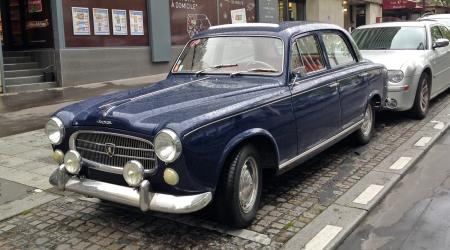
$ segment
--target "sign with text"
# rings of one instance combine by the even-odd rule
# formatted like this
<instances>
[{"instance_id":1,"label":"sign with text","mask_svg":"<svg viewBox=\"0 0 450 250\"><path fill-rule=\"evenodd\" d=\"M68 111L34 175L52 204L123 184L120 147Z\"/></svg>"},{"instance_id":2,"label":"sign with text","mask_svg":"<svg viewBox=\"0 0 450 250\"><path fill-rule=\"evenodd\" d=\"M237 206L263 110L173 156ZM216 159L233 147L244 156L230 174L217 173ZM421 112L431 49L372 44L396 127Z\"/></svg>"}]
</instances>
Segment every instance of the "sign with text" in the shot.
<instances>
[{"instance_id":1,"label":"sign with text","mask_svg":"<svg viewBox=\"0 0 450 250\"><path fill-rule=\"evenodd\" d=\"M131 10L129 11L130 21L130 31L131 35L144 35L144 25L143 21L144 17L143 11L139 11Z\"/></svg>"},{"instance_id":2,"label":"sign with text","mask_svg":"<svg viewBox=\"0 0 450 250\"><path fill-rule=\"evenodd\" d=\"M232 24L242 23L246 23L247 22L246 17L246 11L243 7L242 9L231 10L231 16Z\"/></svg>"},{"instance_id":3,"label":"sign with text","mask_svg":"<svg viewBox=\"0 0 450 250\"><path fill-rule=\"evenodd\" d=\"M125 10L113 9L112 11L113 31L113 35L128 35L127 15L127 11Z\"/></svg>"},{"instance_id":4,"label":"sign with text","mask_svg":"<svg viewBox=\"0 0 450 250\"><path fill-rule=\"evenodd\" d=\"M90 35L91 33L90 29L89 8L79 7L72 7L72 13L73 31L74 35Z\"/></svg>"},{"instance_id":5,"label":"sign with text","mask_svg":"<svg viewBox=\"0 0 450 250\"><path fill-rule=\"evenodd\" d=\"M232 20L231 11L239 10L238 14L243 8L245 11L245 22L256 22L255 0L220 0L219 3L219 24L229 24L234 23L232 22L236 20Z\"/></svg>"},{"instance_id":6,"label":"sign with text","mask_svg":"<svg viewBox=\"0 0 450 250\"><path fill-rule=\"evenodd\" d=\"M210 26L217 25L217 5L216 1L206 0L170 0L171 29L172 43L175 44L183 44L199 32L208 29Z\"/></svg>"},{"instance_id":7,"label":"sign with text","mask_svg":"<svg viewBox=\"0 0 450 250\"><path fill-rule=\"evenodd\" d=\"M109 16L109 14L108 9L93 8L93 14L94 30L94 34L97 35L110 35Z\"/></svg>"}]
</instances>

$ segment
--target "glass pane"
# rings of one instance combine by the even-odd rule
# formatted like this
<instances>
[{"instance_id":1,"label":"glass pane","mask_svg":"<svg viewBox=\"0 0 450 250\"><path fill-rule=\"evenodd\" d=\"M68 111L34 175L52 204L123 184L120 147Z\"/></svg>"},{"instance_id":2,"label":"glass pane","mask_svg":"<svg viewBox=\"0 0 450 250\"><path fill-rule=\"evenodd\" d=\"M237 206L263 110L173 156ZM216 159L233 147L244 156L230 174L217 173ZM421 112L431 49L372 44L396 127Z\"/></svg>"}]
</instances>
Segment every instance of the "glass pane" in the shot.
<instances>
[{"instance_id":1,"label":"glass pane","mask_svg":"<svg viewBox=\"0 0 450 250\"><path fill-rule=\"evenodd\" d=\"M426 48L426 43L425 28L421 27L384 27L380 28L376 28L356 29L352 34L352 35L360 50L422 50Z\"/></svg>"},{"instance_id":2,"label":"glass pane","mask_svg":"<svg viewBox=\"0 0 450 250\"><path fill-rule=\"evenodd\" d=\"M309 73L321 70L325 68L322 56L321 56L318 44L314 36L308 36L297 39L297 45L301 54L300 59L300 65L303 66L306 73Z\"/></svg>"},{"instance_id":3,"label":"glass pane","mask_svg":"<svg viewBox=\"0 0 450 250\"><path fill-rule=\"evenodd\" d=\"M443 38L443 37L438 27L436 26L435 26L431 28L431 32L432 40L433 44L437 39Z\"/></svg>"},{"instance_id":4,"label":"glass pane","mask_svg":"<svg viewBox=\"0 0 450 250\"><path fill-rule=\"evenodd\" d=\"M235 72L252 71L251 74L278 75L282 73L283 69L283 62L284 46L281 39L269 37L212 37L193 40L188 44L173 68L172 73L194 73L201 70L205 70L204 73L219 74L227 74Z\"/></svg>"},{"instance_id":5,"label":"glass pane","mask_svg":"<svg viewBox=\"0 0 450 250\"><path fill-rule=\"evenodd\" d=\"M355 62L355 60L352 55L350 50L345 41L340 35L331 33L322 35L322 37L331 67L334 67L349 64Z\"/></svg>"}]
</instances>

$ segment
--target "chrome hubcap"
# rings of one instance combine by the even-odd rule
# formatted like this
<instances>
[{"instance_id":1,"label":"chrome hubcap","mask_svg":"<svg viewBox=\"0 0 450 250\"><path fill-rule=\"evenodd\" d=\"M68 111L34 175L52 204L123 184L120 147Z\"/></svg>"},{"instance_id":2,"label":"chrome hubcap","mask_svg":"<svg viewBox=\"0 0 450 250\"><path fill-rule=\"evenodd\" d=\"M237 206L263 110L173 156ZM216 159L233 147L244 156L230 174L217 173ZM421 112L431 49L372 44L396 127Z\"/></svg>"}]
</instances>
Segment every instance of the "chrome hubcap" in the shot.
<instances>
[{"instance_id":1,"label":"chrome hubcap","mask_svg":"<svg viewBox=\"0 0 450 250\"><path fill-rule=\"evenodd\" d=\"M422 85L422 87L420 97L421 97L420 102L420 106L422 110L422 111L426 111L428 107L429 101L429 90L427 82L427 80L423 80Z\"/></svg>"},{"instance_id":2,"label":"chrome hubcap","mask_svg":"<svg viewBox=\"0 0 450 250\"><path fill-rule=\"evenodd\" d=\"M372 129L373 122L372 121L373 117L372 112L373 112L370 106L367 106L364 116L363 125L362 123L361 129L364 136L368 136L370 133Z\"/></svg>"},{"instance_id":3,"label":"chrome hubcap","mask_svg":"<svg viewBox=\"0 0 450 250\"><path fill-rule=\"evenodd\" d=\"M239 184L239 200L241 208L244 213L247 213L251 211L256 201L257 192L259 183L258 182L259 178L258 176L257 165L255 159L249 156L245 161L240 175Z\"/></svg>"}]
</instances>

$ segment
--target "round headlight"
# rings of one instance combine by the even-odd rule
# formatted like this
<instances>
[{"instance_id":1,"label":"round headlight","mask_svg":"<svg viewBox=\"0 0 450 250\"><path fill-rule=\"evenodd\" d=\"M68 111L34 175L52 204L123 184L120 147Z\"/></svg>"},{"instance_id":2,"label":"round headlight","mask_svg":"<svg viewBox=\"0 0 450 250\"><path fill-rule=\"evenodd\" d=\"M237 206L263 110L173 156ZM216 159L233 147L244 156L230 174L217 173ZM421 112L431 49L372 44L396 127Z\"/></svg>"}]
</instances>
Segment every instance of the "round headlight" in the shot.
<instances>
[{"instance_id":1,"label":"round headlight","mask_svg":"<svg viewBox=\"0 0 450 250\"><path fill-rule=\"evenodd\" d=\"M169 163L173 162L180 156L182 149L181 141L175 132L171 130L167 129L162 129L157 135L154 140L155 152L158 158L162 161Z\"/></svg>"},{"instance_id":2,"label":"round headlight","mask_svg":"<svg viewBox=\"0 0 450 250\"><path fill-rule=\"evenodd\" d=\"M404 77L404 75L403 71L399 70L389 70L388 73L388 77L389 81L394 83L398 83L402 81Z\"/></svg>"},{"instance_id":3,"label":"round headlight","mask_svg":"<svg viewBox=\"0 0 450 250\"><path fill-rule=\"evenodd\" d=\"M135 160L133 160L126 163L123 169L123 176L128 185L133 187L137 187L143 181L144 175L144 168L140 162Z\"/></svg>"},{"instance_id":4,"label":"round headlight","mask_svg":"<svg viewBox=\"0 0 450 250\"><path fill-rule=\"evenodd\" d=\"M81 156L77 151L71 150L67 152L64 158L65 169L71 174L75 175L79 173L81 169Z\"/></svg>"},{"instance_id":5,"label":"round headlight","mask_svg":"<svg viewBox=\"0 0 450 250\"><path fill-rule=\"evenodd\" d=\"M47 123L45 127L45 131L47 136L51 143L57 145L61 143L64 137L64 126L62 122L59 118L55 117L52 117Z\"/></svg>"}]
</instances>

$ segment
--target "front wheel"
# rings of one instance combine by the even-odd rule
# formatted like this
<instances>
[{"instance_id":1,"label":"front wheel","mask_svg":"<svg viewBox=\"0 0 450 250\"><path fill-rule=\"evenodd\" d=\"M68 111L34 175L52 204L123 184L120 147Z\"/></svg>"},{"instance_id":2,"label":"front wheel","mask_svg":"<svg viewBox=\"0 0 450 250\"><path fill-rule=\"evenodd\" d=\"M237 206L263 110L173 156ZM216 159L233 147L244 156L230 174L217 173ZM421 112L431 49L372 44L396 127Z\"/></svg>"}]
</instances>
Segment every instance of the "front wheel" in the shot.
<instances>
[{"instance_id":1,"label":"front wheel","mask_svg":"<svg viewBox=\"0 0 450 250\"><path fill-rule=\"evenodd\" d=\"M356 141L360 144L364 145L368 143L372 137L374 132L375 122L375 113L373 108L371 104L369 103L366 108L365 112L364 113L363 122L361 126L354 134Z\"/></svg>"},{"instance_id":2,"label":"front wheel","mask_svg":"<svg viewBox=\"0 0 450 250\"><path fill-rule=\"evenodd\" d=\"M428 111L430 98L430 90L429 77L428 75L424 73L421 77L419 81L419 85L417 89L413 107L410 111L410 113L413 117L417 119L421 119L425 118Z\"/></svg>"},{"instance_id":3,"label":"front wheel","mask_svg":"<svg viewBox=\"0 0 450 250\"><path fill-rule=\"evenodd\" d=\"M215 203L218 215L221 222L230 226L240 228L248 226L254 219L259 206L262 187L262 174L260 166L260 158L256 148L250 145L246 145L236 152L233 155L225 168L216 193L216 199Z\"/></svg>"}]
</instances>

